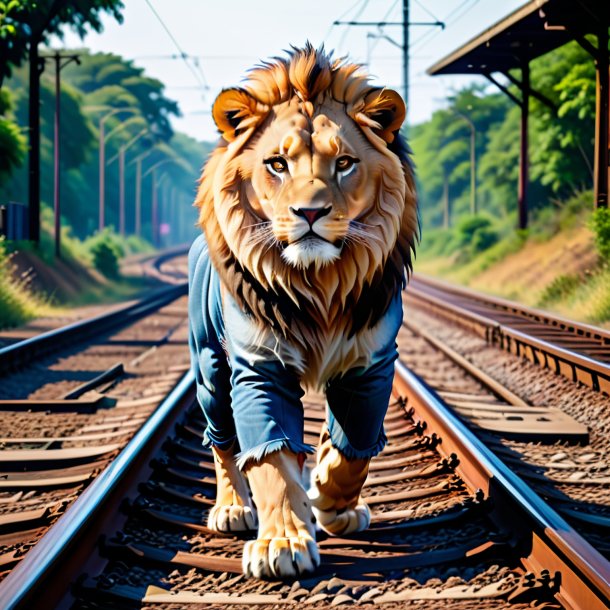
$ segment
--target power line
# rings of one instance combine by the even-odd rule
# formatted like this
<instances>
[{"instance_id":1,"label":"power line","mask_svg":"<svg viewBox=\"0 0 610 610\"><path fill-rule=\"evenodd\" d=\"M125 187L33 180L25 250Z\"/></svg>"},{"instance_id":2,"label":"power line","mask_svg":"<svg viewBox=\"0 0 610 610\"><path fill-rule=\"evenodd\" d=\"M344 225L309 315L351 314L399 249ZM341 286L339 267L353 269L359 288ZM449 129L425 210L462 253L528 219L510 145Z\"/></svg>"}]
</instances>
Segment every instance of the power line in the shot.
<instances>
[{"instance_id":1,"label":"power line","mask_svg":"<svg viewBox=\"0 0 610 610\"><path fill-rule=\"evenodd\" d=\"M448 13L444 20L447 26L454 24L471 10L480 0L476 0L469 6L462 13L458 14L460 10L473 0L463 0L458 6ZM420 49L424 46L428 44L439 35L442 31L428 31L419 38L414 41L411 46L412 50Z\"/></svg>"},{"instance_id":2,"label":"power line","mask_svg":"<svg viewBox=\"0 0 610 610\"><path fill-rule=\"evenodd\" d=\"M198 61L195 64L196 68L188 61L190 56L184 51L173 34L172 33L152 4L151 0L145 0L150 9L165 31L177 49L179 53L178 57L183 60L197 81L204 90L204 91L209 88Z\"/></svg>"},{"instance_id":3,"label":"power line","mask_svg":"<svg viewBox=\"0 0 610 610\"><path fill-rule=\"evenodd\" d=\"M367 36L367 65L371 63L370 62L371 56L379 41L382 36L375 37L369 47L368 40L371 38ZM398 3L399 0L395 0L395 1L380 21L384 22L388 19ZM380 32L383 32L383 28L381 25L379 28Z\"/></svg>"},{"instance_id":4,"label":"power line","mask_svg":"<svg viewBox=\"0 0 610 610\"><path fill-rule=\"evenodd\" d=\"M357 12L353 19L355 22L359 18L366 9L370 0L364 0L363 4ZM343 32L336 49L340 49L345 41L347 35L351 26L348 26ZM336 22L341 20L337 20Z\"/></svg>"},{"instance_id":5,"label":"power line","mask_svg":"<svg viewBox=\"0 0 610 610\"><path fill-rule=\"evenodd\" d=\"M336 25L336 21L343 19L347 15L359 4L364 0L357 0L354 4L343 13L337 19L333 20L322 41L325 42L329 37L333 30Z\"/></svg>"},{"instance_id":6,"label":"power line","mask_svg":"<svg viewBox=\"0 0 610 610\"><path fill-rule=\"evenodd\" d=\"M436 21L440 21L440 19L436 16L420 2L417 0L413 0L415 4L416 4L433 19Z\"/></svg>"}]
</instances>

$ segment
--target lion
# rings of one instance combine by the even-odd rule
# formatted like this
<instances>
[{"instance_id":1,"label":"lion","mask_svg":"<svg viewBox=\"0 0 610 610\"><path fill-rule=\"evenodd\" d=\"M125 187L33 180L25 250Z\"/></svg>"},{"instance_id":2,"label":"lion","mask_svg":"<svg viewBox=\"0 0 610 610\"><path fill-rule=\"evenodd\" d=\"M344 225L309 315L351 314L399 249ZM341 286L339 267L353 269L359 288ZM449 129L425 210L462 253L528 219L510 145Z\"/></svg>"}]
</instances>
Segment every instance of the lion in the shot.
<instances>
[{"instance_id":1,"label":"lion","mask_svg":"<svg viewBox=\"0 0 610 610\"><path fill-rule=\"evenodd\" d=\"M243 572L254 577L290 578L315 570L321 559L315 542L316 526L330 534L341 535L367 528L371 514L361 495L370 459L385 446L383 423L391 392L398 330L402 321L401 291L406 284L419 229L414 179L408 150L399 132L405 117L405 103L394 90L372 86L362 67L307 44L253 68L242 86L221 91L211 111L222 138L205 165L196 198L202 235L194 242L189 255L190 293L190 346L198 398L208 423L203 442L212 447L217 477L217 498L207 522L211 530L237 532L258 529L256 539L244 543ZM304 443L302 398L307 388L326 392L327 411L308 490L302 479L305 455L314 449Z\"/></svg>"}]
</instances>

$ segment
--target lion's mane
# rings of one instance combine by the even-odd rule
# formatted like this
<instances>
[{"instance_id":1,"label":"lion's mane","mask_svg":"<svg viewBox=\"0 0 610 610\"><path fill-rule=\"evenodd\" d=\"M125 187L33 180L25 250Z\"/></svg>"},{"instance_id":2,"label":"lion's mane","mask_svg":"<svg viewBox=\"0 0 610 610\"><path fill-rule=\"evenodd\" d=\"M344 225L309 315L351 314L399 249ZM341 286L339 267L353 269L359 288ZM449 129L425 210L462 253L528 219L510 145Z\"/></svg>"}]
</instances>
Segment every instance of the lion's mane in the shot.
<instances>
[{"instance_id":1,"label":"lion's mane","mask_svg":"<svg viewBox=\"0 0 610 610\"><path fill-rule=\"evenodd\" d=\"M229 116L214 115L215 120L225 135L207 161L200 183L196 203L200 210L199 222L206 235L211 259L226 288L239 305L263 328L269 328L308 356L307 366L314 369L317 384L330 348L343 338L356 336L373 327L383 317L391 300L404 285L411 268L411 256L418 234L418 218L413 175L407 147L396 125L384 126L392 132L383 132L383 90L371 86L360 65L334 59L322 49L316 50L308 44L304 49L293 49L286 58L276 58L253 69L241 89L233 90L233 95L242 97L243 111ZM374 205L360 221L369 227L370 240L347 241L337 261L322 267L296 268L283 261L280 250L253 238L261 221L244 202L245 189L241 186L249 171L241 163L240 153L274 106L295 97L299 98L310 116L314 115L317 101L328 96L344 105L346 114L357 124L369 143L386 156L391 170L383 173ZM350 356L344 353L346 367L350 366Z\"/></svg>"}]
</instances>

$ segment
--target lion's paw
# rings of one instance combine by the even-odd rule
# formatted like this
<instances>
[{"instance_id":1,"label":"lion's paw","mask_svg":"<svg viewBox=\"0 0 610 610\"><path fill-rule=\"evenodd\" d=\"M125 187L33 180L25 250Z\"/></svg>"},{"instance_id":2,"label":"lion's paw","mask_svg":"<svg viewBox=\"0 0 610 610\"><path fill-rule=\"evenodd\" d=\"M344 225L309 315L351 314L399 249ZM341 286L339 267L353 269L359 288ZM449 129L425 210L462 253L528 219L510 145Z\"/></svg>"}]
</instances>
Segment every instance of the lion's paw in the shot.
<instances>
[{"instance_id":1,"label":"lion's paw","mask_svg":"<svg viewBox=\"0 0 610 610\"><path fill-rule=\"evenodd\" d=\"M328 534L337 536L362 531L368 528L370 524L371 518L370 510L364 502L361 502L353 508L348 508L341 511L332 510L323 510L313 507L313 511L319 527Z\"/></svg>"},{"instance_id":2,"label":"lion's paw","mask_svg":"<svg viewBox=\"0 0 610 610\"><path fill-rule=\"evenodd\" d=\"M245 544L242 563L243 570L246 575L258 578L293 578L309 572L313 572L320 563L320 555L315 541L311 538L299 537L281 537L268 539L260 539L249 541Z\"/></svg>"},{"instance_id":3,"label":"lion's paw","mask_svg":"<svg viewBox=\"0 0 610 610\"><path fill-rule=\"evenodd\" d=\"M257 517L256 512L252 507L232 504L233 505L221 505L217 504L211 510L208 517L207 526L213 530L223 532L233 532L254 531L257 527Z\"/></svg>"}]
</instances>

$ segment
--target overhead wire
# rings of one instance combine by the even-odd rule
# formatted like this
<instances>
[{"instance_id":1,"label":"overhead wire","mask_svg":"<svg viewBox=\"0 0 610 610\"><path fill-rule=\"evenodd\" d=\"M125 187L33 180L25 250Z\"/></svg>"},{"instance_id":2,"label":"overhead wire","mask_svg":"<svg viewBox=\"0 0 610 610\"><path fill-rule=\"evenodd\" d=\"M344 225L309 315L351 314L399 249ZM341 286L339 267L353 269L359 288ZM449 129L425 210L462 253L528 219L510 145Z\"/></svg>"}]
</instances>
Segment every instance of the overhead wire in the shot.
<instances>
[{"instance_id":1,"label":"overhead wire","mask_svg":"<svg viewBox=\"0 0 610 610\"><path fill-rule=\"evenodd\" d=\"M364 0L363 4L354 16L352 20L355 21L360 18L360 17L366 9L369 3L369 0ZM347 26L343 32L338 44L337 47L338 51L341 48L352 26Z\"/></svg>"},{"instance_id":2,"label":"overhead wire","mask_svg":"<svg viewBox=\"0 0 610 610\"><path fill-rule=\"evenodd\" d=\"M198 59L191 64L189 60L190 56L185 52L160 15L156 10L150 0L145 0L151 11L158 21L178 51L178 57L182 59L196 80L204 91L204 96L206 90L209 89L208 85L200 65Z\"/></svg>"},{"instance_id":3,"label":"overhead wire","mask_svg":"<svg viewBox=\"0 0 610 610\"><path fill-rule=\"evenodd\" d=\"M455 23L470 11L480 0L464 0L459 5L447 14L443 20L445 27L452 25ZM415 40L413 42L410 46L410 50L414 51L423 47L428 44L444 31L442 30L430 30ZM459 12L471 2L473 3L460 13Z\"/></svg>"},{"instance_id":4,"label":"overhead wire","mask_svg":"<svg viewBox=\"0 0 610 610\"><path fill-rule=\"evenodd\" d=\"M371 36L367 35L367 58L366 64L369 65L370 63L371 56L381 37L381 36L375 37L369 46L368 41ZM386 22L394 10L399 0L395 0L395 2L391 5L389 9L382 18L381 21ZM383 27L380 26L378 29L380 30L380 33L383 32Z\"/></svg>"},{"instance_id":5,"label":"overhead wire","mask_svg":"<svg viewBox=\"0 0 610 610\"><path fill-rule=\"evenodd\" d=\"M357 0L354 4L338 17L339 18L334 19L322 40L325 43L332 32L332 31L336 25L335 21L340 21L345 17L359 4L364 0Z\"/></svg>"}]
</instances>

